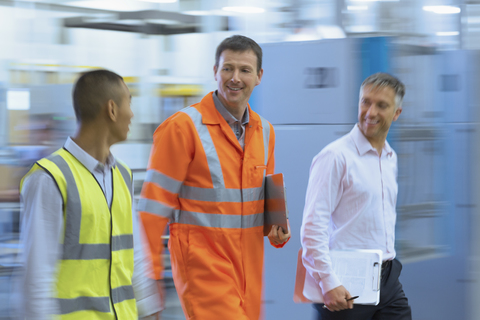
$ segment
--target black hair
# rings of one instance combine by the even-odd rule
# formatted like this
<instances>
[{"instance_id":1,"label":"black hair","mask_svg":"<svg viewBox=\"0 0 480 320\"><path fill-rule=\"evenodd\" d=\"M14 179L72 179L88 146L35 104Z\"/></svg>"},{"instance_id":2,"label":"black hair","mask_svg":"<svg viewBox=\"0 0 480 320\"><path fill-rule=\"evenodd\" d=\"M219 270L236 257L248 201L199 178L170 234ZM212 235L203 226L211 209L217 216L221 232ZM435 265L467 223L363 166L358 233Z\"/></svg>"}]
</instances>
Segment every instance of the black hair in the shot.
<instances>
[{"instance_id":1,"label":"black hair","mask_svg":"<svg viewBox=\"0 0 480 320\"><path fill-rule=\"evenodd\" d=\"M98 115L102 107L108 100L112 99L115 103L119 104L120 102L121 85L123 81L123 78L114 72L107 70L101 69L99 70L89 71L80 76L75 85L72 93L74 110L78 122L89 122L95 119Z\"/></svg>"},{"instance_id":2,"label":"black hair","mask_svg":"<svg viewBox=\"0 0 480 320\"><path fill-rule=\"evenodd\" d=\"M231 50L235 52L243 52L251 50L254 52L257 58L257 73L261 71L262 65L262 50L260 46L253 40L247 37L239 35L234 35L223 40L218 46L216 50L215 65L218 69L219 61L220 57L223 51L227 50Z\"/></svg>"}]
</instances>

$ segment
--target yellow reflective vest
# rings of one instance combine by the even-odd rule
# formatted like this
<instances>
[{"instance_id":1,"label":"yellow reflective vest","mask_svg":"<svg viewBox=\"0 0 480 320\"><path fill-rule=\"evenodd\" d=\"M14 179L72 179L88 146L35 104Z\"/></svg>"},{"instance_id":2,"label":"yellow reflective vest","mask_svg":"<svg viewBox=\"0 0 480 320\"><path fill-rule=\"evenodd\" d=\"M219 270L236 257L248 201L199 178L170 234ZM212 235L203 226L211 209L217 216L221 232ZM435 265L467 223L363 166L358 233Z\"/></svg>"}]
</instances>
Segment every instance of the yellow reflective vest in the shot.
<instances>
[{"instance_id":1,"label":"yellow reflective vest","mask_svg":"<svg viewBox=\"0 0 480 320\"><path fill-rule=\"evenodd\" d=\"M55 181L63 200L64 228L64 235L61 240L62 254L57 267L55 290L60 313L59 319L124 319L129 320L138 318L132 283L134 264L132 213L132 195L130 190L132 175L130 169L117 161L112 170L113 197L110 208L100 186L93 175L72 155L66 149L60 149L47 158L42 159L35 163L19 185L21 190L25 178L36 170L45 170Z\"/></svg>"}]
</instances>

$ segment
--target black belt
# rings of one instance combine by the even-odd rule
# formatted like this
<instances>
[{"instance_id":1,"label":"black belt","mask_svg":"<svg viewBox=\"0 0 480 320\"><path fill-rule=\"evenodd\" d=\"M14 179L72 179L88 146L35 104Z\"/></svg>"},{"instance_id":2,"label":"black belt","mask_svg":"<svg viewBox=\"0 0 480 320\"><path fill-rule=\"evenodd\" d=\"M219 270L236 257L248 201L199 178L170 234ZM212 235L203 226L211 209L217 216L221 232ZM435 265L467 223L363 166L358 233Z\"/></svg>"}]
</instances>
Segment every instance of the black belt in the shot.
<instances>
[{"instance_id":1,"label":"black belt","mask_svg":"<svg viewBox=\"0 0 480 320\"><path fill-rule=\"evenodd\" d=\"M382 265L382 269L383 269L391 265L392 261L393 260L387 260L383 262Z\"/></svg>"}]
</instances>

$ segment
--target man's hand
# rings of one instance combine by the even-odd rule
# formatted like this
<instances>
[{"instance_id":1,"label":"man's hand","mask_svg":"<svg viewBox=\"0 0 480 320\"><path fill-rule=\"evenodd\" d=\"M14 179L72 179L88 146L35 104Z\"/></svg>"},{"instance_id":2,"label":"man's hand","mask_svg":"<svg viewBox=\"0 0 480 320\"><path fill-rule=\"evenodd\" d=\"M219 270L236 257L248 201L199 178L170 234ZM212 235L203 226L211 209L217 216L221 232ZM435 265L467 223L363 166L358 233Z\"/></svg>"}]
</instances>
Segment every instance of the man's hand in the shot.
<instances>
[{"instance_id":1,"label":"man's hand","mask_svg":"<svg viewBox=\"0 0 480 320\"><path fill-rule=\"evenodd\" d=\"M331 311L339 311L347 309L353 309L353 300L347 301L351 296L344 286L339 286L325 293L324 298L324 302L327 309Z\"/></svg>"},{"instance_id":2,"label":"man's hand","mask_svg":"<svg viewBox=\"0 0 480 320\"><path fill-rule=\"evenodd\" d=\"M274 225L272 227L268 235L268 237L271 243L275 245L280 245L286 242L291 236L289 221L287 219L288 229L288 233L284 233L282 228L280 226Z\"/></svg>"}]
</instances>

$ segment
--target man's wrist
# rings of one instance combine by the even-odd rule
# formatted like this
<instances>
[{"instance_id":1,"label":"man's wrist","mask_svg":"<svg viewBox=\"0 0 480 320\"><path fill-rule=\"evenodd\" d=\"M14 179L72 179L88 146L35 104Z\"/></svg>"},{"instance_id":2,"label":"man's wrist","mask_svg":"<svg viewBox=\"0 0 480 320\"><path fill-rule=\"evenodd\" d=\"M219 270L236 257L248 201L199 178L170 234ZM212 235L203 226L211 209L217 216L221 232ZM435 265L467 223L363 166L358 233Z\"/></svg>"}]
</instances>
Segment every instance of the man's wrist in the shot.
<instances>
[{"instance_id":1,"label":"man's wrist","mask_svg":"<svg viewBox=\"0 0 480 320\"><path fill-rule=\"evenodd\" d=\"M327 276L321 279L320 278L319 285L323 294L324 294L342 285L342 284L335 274L331 274Z\"/></svg>"}]
</instances>

